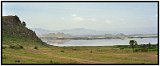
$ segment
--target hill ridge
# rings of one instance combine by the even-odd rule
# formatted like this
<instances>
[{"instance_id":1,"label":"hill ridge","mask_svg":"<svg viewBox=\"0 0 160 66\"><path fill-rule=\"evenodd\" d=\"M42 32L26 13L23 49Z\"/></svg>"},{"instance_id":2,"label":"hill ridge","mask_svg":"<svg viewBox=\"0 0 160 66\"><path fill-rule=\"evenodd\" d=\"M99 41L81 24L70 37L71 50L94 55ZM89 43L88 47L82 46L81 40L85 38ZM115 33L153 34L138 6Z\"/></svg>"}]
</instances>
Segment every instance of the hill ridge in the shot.
<instances>
[{"instance_id":1,"label":"hill ridge","mask_svg":"<svg viewBox=\"0 0 160 66\"><path fill-rule=\"evenodd\" d=\"M38 38L35 32L30 29L29 30L26 26L26 24L23 20L23 22L20 21L19 17L15 15L16 16L2 16L2 36L5 44L7 42L5 41L10 41L10 43L17 42L21 42L19 41L24 40L25 41L30 40L34 42L38 42L42 44L44 42L40 41L42 40Z\"/></svg>"}]
</instances>

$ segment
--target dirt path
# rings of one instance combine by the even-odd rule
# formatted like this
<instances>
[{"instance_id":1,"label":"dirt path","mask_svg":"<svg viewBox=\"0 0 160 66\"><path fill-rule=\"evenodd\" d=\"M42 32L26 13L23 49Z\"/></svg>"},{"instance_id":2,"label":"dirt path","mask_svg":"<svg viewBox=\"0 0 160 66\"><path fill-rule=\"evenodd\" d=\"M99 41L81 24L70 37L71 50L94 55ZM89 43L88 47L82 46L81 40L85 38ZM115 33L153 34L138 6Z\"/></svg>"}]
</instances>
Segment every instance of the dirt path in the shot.
<instances>
[{"instance_id":1,"label":"dirt path","mask_svg":"<svg viewBox=\"0 0 160 66\"><path fill-rule=\"evenodd\" d=\"M60 58L60 59L69 61L73 61L77 62L81 64L105 64L105 62L101 62L97 61L89 60L77 58L69 57L60 56L52 55L52 57ZM47 60L47 59L46 58L46 60Z\"/></svg>"},{"instance_id":2,"label":"dirt path","mask_svg":"<svg viewBox=\"0 0 160 66\"><path fill-rule=\"evenodd\" d=\"M47 53L45 53L41 53L47 55L50 57L54 57L64 60L69 61L73 61L77 62L81 64L104 64L104 62L95 61L91 60L82 59L80 58L66 57L62 56L54 55L50 53L45 54ZM17 58L25 60L23 59L33 59L38 61L42 59L44 60L48 60L49 59L37 58L25 56L21 56L17 57Z\"/></svg>"},{"instance_id":3,"label":"dirt path","mask_svg":"<svg viewBox=\"0 0 160 66\"><path fill-rule=\"evenodd\" d=\"M104 62L95 61L83 59L77 58L67 57L57 56L53 56L58 58L71 60L84 64L104 64Z\"/></svg>"},{"instance_id":4,"label":"dirt path","mask_svg":"<svg viewBox=\"0 0 160 66\"><path fill-rule=\"evenodd\" d=\"M106 62L101 62L97 61L89 60L78 58L68 57L55 55L55 54L47 52L46 54L46 51L41 51L40 53L47 55L50 57L54 57L66 60L71 61L69 60L74 61L75 61L82 64L104 64Z\"/></svg>"}]
</instances>

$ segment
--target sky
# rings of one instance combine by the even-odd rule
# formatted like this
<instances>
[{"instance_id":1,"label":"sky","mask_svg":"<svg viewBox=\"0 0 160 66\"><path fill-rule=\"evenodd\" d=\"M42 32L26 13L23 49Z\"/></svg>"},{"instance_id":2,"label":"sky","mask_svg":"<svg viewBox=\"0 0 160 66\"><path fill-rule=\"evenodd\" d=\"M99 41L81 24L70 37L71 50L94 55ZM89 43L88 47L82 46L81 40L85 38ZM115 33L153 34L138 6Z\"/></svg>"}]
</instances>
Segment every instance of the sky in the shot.
<instances>
[{"instance_id":1,"label":"sky","mask_svg":"<svg viewBox=\"0 0 160 66\"><path fill-rule=\"evenodd\" d=\"M62 30L67 29L82 28L96 30L100 31L124 33L157 33L157 16L158 18L157 9L158 5L154 2L142 3L144 2L132 3L134 2L127 3L129 2L123 3L106 3L108 2L94 3L92 2L88 3L78 2L80 3L75 2L71 3L67 2L68 3L63 2L59 3L54 2L46 3L21 3L11 2L9 3L2 3L3 7L2 8L2 15L4 16L11 15L15 15L19 16L20 20L26 22L28 28L40 28L50 30Z\"/></svg>"}]
</instances>

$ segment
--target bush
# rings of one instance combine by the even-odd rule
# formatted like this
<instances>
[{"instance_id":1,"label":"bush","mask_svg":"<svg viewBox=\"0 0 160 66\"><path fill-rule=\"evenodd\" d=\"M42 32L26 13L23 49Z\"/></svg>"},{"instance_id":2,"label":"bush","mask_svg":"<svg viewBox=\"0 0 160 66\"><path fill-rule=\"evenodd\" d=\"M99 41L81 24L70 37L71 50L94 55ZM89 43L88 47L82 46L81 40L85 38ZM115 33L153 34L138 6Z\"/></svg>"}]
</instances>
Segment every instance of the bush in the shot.
<instances>
[{"instance_id":1,"label":"bush","mask_svg":"<svg viewBox=\"0 0 160 66\"><path fill-rule=\"evenodd\" d=\"M121 47L120 50L123 50L125 48Z\"/></svg>"},{"instance_id":2,"label":"bush","mask_svg":"<svg viewBox=\"0 0 160 66\"><path fill-rule=\"evenodd\" d=\"M26 26L26 24L23 20L22 25L25 26Z\"/></svg>"},{"instance_id":3,"label":"bush","mask_svg":"<svg viewBox=\"0 0 160 66\"><path fill-rule=\"evenodd\" d=\"M23 46L20 46L21 49L24 49Z\"/></svg>"},{"instance_id":4,"label":"bush","mask_svg":"<svg viewBox=\"0 0 160 66\"><path fill-rule=\"evenodd\" d=\"M134 52L138 52L142 50L140 49L135 49Z\"/></svg>"},{"instance_id":5,"label":"bush","mask_svg":"<svg viewBox=\"0 0 160 66\"><path fill-rule=\"evenodd\" d=\"M34 49L38 49L37 45L36 47L35 45Z\"/></svg>"},{"instance_id":6,"label":"bush","mask_svg":"<svg viewBox=\"0 0 160 66\"><path fill-rule=\"evenodd\" d=\"M90 53L93 53L91 49Z\"/></svg>"},{"instance_id":7,"label":"bush","mask_svg":"<svg viewBox=\"0 0 160 66\"><path fill-rule=\"evenodd\" d=\"M50 60L50 64L53 64L53 62L54 61Z\"/></svg>"},{"instance_id":8,"label":"bush","mask_svg":"<svg viewBox=\"0 0 160 66\"><path fill-rule=\"evenodd\" d=\"M15 60L15 62L20 62L20 60Z\"/></svg>"},{"instance_id":9,"label":"bush","mask_svg":"<svg viewBox=\"0 0 160 66\"><path fill-rule=\"evenodd\" d=\"M62 49L60 52L64 52Z\"/></svg>"},{"instance_id":10,"label":"bush","mask_svg":"<svg viewBox=\"0 0 160 66\"><path fill-rule=\"evenodd\" d=\"M133 51L136 52L148 52L148 48L137 48ZM153 48L152 50L154 50Z\"/></svg>"}]
</instances>

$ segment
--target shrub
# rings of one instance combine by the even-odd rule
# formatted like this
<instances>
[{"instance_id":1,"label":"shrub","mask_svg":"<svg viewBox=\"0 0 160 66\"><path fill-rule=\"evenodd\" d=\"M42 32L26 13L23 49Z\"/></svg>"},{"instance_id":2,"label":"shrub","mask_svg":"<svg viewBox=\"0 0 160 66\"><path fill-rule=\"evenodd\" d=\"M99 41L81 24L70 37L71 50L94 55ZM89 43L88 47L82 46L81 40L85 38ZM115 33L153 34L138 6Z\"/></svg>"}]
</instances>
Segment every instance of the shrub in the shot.
<instances>
[{"instance_id":1,"label":"shrub","mask_svg":"<svg viewBox=\"0 0 160 66\"><path fill-rule=\"evenodd\" d=\"M93 53L91 49L90 53Z\"/></svg>"},{"instance_id":2,"label":"shrub","mask_svg":"<svg viewBox=\"0 0 160 66\"><path fill-rule=\"evenodd\" d=\"M62 49L60 52L64 52Z\"/></svg>"},{"instance_id":3,"label":"shrub","mask_svg":"<svg viewBox=\"0 0 160 66\"><path fill-rule=\"evenodd\" d=\"M120 50L123 50L125 48L121 47Z\"/></svg>"},{"instance_id":4,"label":"shrub","mask_svg":"<svg viewBox=\"0 0 160 66\"><path fill-rule=\"evenodd\" d=\"M15 62L20 62L20 60L15 60Z\"/></svg>"},{"instance_id":5,"label":"shrub","mask_svg":"<svg viewBox=\"0 0 160 66\"><path fill-rule=\"evenodd\" d=\"M36 47L35 45L34 49L38 49L37 45Z\"/></svg>"},{"instance_id":6,"label":"shrub","mask_svg":"<svg viewBox=\"0 0 160 66\"><path fill-rule=\"evenodd\" d=\"M134 52L138 52L142 50L140 49L135 49Z\"/></svg>"},{"instance_id":7,"label":"shrub","mask_svg":"<svg viewBox=\"0 0 160 66\"><path fill-rule=\"evenodd\" d=\"M54 61L50 60L50 64L53 64L53 62Z\"/></svg>"},{"instance_id":8,"label":"shrub","mask_svg":"<svg viewBox=\"0 0 160 66\"><path fill-rule=\"evenodd\" d=\"M21 49L24 49L23 46L20 46Z\"/></svg>"},{"instance_id":9,"label":"shrub","mask_svg":"<svg viewBox=\"0 0 160 66\"><path fill-rule=\"evenodd\" d=\"M26 24L23 20L22 25L25 26L26 26Z\"/></svg>"}]
</instances>

